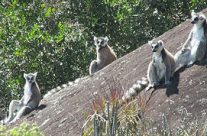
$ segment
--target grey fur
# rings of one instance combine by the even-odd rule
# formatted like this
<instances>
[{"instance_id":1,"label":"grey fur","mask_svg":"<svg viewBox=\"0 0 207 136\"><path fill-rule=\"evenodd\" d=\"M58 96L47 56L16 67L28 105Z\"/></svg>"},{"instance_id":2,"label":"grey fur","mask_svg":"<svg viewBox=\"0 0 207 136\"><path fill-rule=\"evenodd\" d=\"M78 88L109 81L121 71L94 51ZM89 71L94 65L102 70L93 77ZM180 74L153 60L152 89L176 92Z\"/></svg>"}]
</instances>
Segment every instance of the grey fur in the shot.
<instances>
[{"instance_id":1,"label":"grey fur","mask_svg":"<svg viewBox=\"0 0 207 136\"><path fill-rule=\"evenodd\" d=\"M150 89L150 88L154 88L155 86L159 85L161 80L163 80L165 81L165 85L167 85L171 83L170 80L174 75L175 69L175 61L172 54L166 49L165 50L163 41L159 41L155 43L151 42L149 44L151 45L153 53L152 61L150 63L148 69L148 77L149 83L147 89L146 87L146 91ZM157 50L156 48L157 46Z\"/></svg>"},{"instance_id":2,"label":"grey fur","mask_svg":"<svg viewBox=\"0 0 207 136\"><path fill-rule=\"evenodd\" d=\"M147 78L143 77L142 80L138 80L137 83L133 84L133 86L129 88L129 91L128 89L124 95L123 95L122 99L123 101L127 101L134 98L136 96L145 88L146 88L146 87L148 84L149 83Z\"/></svg>"},{"instance_id":3,"label":"grey fur","mask_svg":"<svg viewBox=\"0 0 207 136\"><path fill-rule=\"evenodd\" d=\"M28 74L24 74L24 79L25 77L26 83L24 89L24 94L21 100L13 100L10 102L9 109L9 114L8 118L6 118L3 122L4 124L13 123L18 119L20 118L29 112L30 112L36 108L37 108L41 99L41 95L40 90L36 81L36 79L37 73L30 73Z\"/></svg>"},{"instance_id":4,"label":"grey fur","mask_svg":"<svg viewBox=\"0 0 207 136\"><path fill-rule=\"evenodd\" d=\"M206 31L207 27L206 22L206 18L204 14L202 13L196 13L193 11L192 10L191 17L192 15L191 23L193 23L193 27L187 39L183 45L181 50L176 53L174 57L176 62L176 71L183 67L184 66L188 66L188 67L192 66L195 62L200 62L201 64L206 55L206 46L207 42L206 35Z\"/></svg>"},{"instance_id":5,"label":"grey fur","mask_svg":"<svg viewBox=\"0 0 207 136\"><path fill-rule=\"evenodd\" d=\"M108 45L108 37L95 37L94 35L94 43L96 46L97 59L92 61L89 68L89 75L92 75L103 68L111 63L115 60L117 59L117 57L115 53L112 48Z\"/></svg>"},{"instance_id":6,"label":"grey fur","mask_svg":"<svg viewBox=\"0 0 207 136\"><path fill-rule=\"evenodd\" d=\"M144 78L143 76L142 80L139 80L130 88L126 92L122 98L123 101L127 101L139 94L144 88L146 91L160 84L160 81L164 79L166 85L170 84L170 78L173 77L175 69L175 62L173 57L171 53L164 48L164 44L162 40L159 41L155 43L153 41L149 41L149 45L151 46L153 53L152 61L150 63L148 67L147 76L147 78Z\"/></svg>"}]
</instances>

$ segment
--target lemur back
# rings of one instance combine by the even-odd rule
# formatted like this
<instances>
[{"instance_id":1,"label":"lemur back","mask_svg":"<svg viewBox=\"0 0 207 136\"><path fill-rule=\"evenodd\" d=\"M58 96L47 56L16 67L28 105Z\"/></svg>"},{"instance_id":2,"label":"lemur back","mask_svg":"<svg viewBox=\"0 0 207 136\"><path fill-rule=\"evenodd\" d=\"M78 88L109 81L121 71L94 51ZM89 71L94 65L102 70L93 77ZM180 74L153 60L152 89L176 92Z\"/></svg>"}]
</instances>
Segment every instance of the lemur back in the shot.
<instances>
[{"instance_id":1,"label":"lemur back","mask_svg":"<svg viewBox=\"0 0 207 136\"><path fill-rule=\"evenodd\" d=\"M96 72L100 70L112 62L117 59L117 57L115 53L112 48L108 45L108 37L95 37L94 35L94 43L96 46L97 59L92 61L89 68L89 74L92 75Z\"/></svg>"}]
</instances>

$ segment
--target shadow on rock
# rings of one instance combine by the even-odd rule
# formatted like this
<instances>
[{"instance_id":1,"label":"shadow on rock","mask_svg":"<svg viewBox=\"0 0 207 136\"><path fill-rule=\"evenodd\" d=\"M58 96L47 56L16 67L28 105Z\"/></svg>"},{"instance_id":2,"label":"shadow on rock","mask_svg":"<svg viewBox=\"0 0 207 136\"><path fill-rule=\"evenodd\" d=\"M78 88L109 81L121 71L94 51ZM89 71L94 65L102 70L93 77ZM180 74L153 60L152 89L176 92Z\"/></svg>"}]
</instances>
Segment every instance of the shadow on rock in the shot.
<instances>
[{"instance_id":1,"label":"shadow on rock","mask_svg":"<svg viewBox=\"0 0 207 136\"><path fill-rule=\"evenodd\" d=\"M42 104L35 109L37 111L42 110L47 107L46 106L45 104L44 104ZM34 113L30 114L33 110L31 110L27 112L26 115L28 114L30 115L26 118L30 118L34 116L35 114Z\"/></svg>"},{"instance_id":2,"label":"shadow on rock","mask_svg":"<svg viewBox=\"0 0 207 136\"><path fill-rule=\"evenodd\" d=\"M41 105L37 107L37 110L42 110L47 107L46 106L45 104L41 104Z\"/></svg>"},{"instance_id":3,"label":"shadow on rock","mask_svg":"<svg viewBox=\"0 0 207 136\"><path fill-rule=\"evenodd\" d=\"M166 94L168 97L174 94L179 94L178 85L179 85L180 77L180 72L181 74L184 70L185 71L186 68L184 67L180 69L176 72L175 71L174 78L172 78L172 84L166 87Z\"/></svg>"}]
</instances>

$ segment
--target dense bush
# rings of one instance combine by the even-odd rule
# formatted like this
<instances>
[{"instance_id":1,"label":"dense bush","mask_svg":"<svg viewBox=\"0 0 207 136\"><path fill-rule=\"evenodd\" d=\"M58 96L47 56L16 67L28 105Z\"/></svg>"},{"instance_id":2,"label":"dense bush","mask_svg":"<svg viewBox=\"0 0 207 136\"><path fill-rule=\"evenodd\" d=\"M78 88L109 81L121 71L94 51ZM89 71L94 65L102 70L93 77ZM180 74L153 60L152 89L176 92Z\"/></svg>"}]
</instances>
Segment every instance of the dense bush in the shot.
<instances>
[{"instance_id":1,"label":"dense bush","mask_svg":"<svg viewBox=\"0 0 207 136\"><path fill-rule=\"evenodd\" d=\"M43 135L40 131L38 127L35 125L30 125L26 123L22 123L20 126L12 128L13 129L9 129L4 126L1 126L0 124L0 136L43 136Z\"/></svg>"},{"instance_id":2,"label":"dense bush","mask_svg":"<svg viewBox=\"0 0 207 136\"><path fill-rule=\"evenodd\" d=\"M143 44L148 40L159 35L173 27L177 25L188 18L190 14L190 10L193 9L198 10L207 6L205 0L196 1L194 0L191 1L187 0L148 0L144 1L138 0L99 0L98 2L95 0L89 0L85 1L81 0L77 0L68 2L64 8L66 9L65 16L84 25L87 29L88 33L91 33L95 35L108 35L111 39L111 44L115 49L120 56L133 50Z\"/></svg>"},{"instance_id":3,"label":"dense bush","mask_svg":"<svg viewBox=\"0 0 207 136\"><path fill-rule=\"evenodd\" d=\"M188 18L190 9L194 9L198 10L204 8L206 3L204 0L198 1L193 0L190 2L187 0L178 1L180 0L153 0L141 1L133 0L129 1L125 0L89 0L85 1L81 0L71 0L73 1L57 0L52 1L46 0L1 0L0 5L0 93L0 107L4 109L12 99L18 99L22 95L24 82L23 73L38 71L38 76L37 80L43 94L47 91L55 87L68 81L88 74L88 67L91 60L95 58L95 51L92 39L92 35L102 36L106 35L110 37L110 43L120 57L135 49L150 39L157 36Z\"/></svg>"},{"instance_id":4,"label":"dense bush","mask_svg":"<svg viewBox=\"0 0 207 136\"><path fill-rule=\"evenodd\" d=\"M87 33L84 33L84 28L78 25L65 22L61 20L59 9L41 1L21 1L15 0L11 2L5 1L0 8L2 14L0 24L0 65L0 98L1 104L8 105L11 99L18 99L23 92L23 87L25 80L23 77L23 73L38 71L38 76L37 80L41 89L42 93L58 85L86 74L87 67L90 62L91 51L88 47L87 40Z\"/></svg>"}]
</instances>

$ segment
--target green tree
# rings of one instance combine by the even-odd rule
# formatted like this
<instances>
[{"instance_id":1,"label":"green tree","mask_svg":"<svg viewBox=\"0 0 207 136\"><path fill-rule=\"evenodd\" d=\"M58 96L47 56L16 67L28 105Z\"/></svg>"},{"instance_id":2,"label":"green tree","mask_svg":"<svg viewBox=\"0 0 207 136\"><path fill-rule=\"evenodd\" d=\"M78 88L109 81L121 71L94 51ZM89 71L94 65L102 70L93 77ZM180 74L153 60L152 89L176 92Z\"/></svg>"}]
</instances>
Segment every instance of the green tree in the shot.
<instances>
[{"instance_id":1,"label":"green tree","mask_svg":"<svg viewBox=\"0 0 207 136\"><path fill-rule=\"evenodd\" d=\"M0 91L0 103L3 108L7 107L11 99L19 99L23 92L23 87L25 80L23 77L23 73L27 73L37 71L38 73L37 80L43 94L47 91L70 80L73 80L78 77L85 75L86 73L89 62L91 56L86 39L88 34L84 32L84 28L77 24L72 24L65 21L67 19L62 19L61 12L58 6L55 6L59 3L52 4L44 2L40 0L31 1L15 0L10 1L2 1L0 8L1 15L0 26Z\"/></svg>"}]
</instances>

